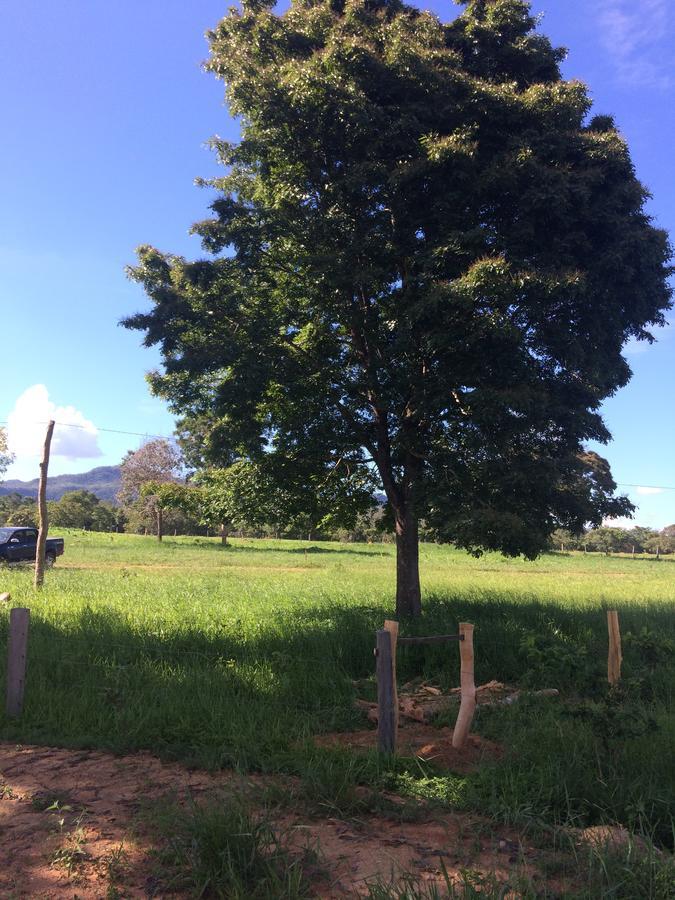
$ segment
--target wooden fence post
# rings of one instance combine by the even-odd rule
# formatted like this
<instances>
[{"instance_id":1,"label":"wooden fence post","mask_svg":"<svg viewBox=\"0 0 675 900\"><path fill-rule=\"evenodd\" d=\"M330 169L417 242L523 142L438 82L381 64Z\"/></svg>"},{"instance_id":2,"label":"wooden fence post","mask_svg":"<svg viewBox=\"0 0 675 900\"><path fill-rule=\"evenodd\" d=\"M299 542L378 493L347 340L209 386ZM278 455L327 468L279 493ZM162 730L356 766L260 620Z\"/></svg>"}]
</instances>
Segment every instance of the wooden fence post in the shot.
<instances>
[{"instance_id":1,"label":"wooden fence post","mask_svg":"<svg viewBox=\"0 0 675 900\"><path fill-rule=\"evenodd\" d=\"M461 693L460 708L453 733L452 742L453 747L458 749L462 747L469 733L476 705L476 691L474 677L474 660L473 637L474 625L469 623L459 623L460 641L459 645L461 665L460 673Z\"/></svg>"},{"instance_id":2,"label":"wooden fence post","mask_svg":"<svg viewBox=\"0 0 675 900\"><path fill-rule=\"evenodd\" d=\"M34 584L35 588L41 588L44 581L45 559L45 549L48 530L48 510L46 493L51 443L55 424L54 420L49 420L44 444L42 461L40 465L40 474L38 492L38 503L39 525L36 549Z\"/></svg>"},{"instance_id":3,"label":"wooden fence post","mask_svg":"<svg viewBox=\"0 0 675 900\"><path fill-rule=\"evenodd\" d=\"M29 617L29 610L25 608L13 608L10 612L8 645L6 711L8 716L13 717L19 716L23 710L26 667Z\"/></svg>"},{"instance_id":4,"label":"wooden fence post","mask_svg":"<svg viewBox=\"0 0 675 900\"><path fill-rule=\"evenodd\" d=\"M396 749L396 720L394 703L395 695L393 679L392 651L393 637L391 632L385 629L381 629L376 632L376 663L378 714L378 748L381 753L394 753Z\"/></svg>"},{"instance_id":5,"label":"wooden fence post","mask_svg":"<svg viewBox=\"0 0 675 900\"><path fill-rule=\"evenodd\" d=\"M384 625L384 629L390 633L391 637L392 676L392 687L394 711L394 725L396 737L398 733L399 719L399 705L397 687L397 648L399 629L399 623L394 620L385 620Z\"/></svg>"},{"instance_id":6,"label":"wooden fence post","mask_svg":"<svg viewBox=\"0 0 675 900\"><path fill-rule=\"evenodd\" d=\"M609 641L608 656L608 681L610 685L615 685L619 683L621 675L622 654L621 649L621 637L618 616L618 612L607 610L607 617Z\"/></svg>"}]
</instances>

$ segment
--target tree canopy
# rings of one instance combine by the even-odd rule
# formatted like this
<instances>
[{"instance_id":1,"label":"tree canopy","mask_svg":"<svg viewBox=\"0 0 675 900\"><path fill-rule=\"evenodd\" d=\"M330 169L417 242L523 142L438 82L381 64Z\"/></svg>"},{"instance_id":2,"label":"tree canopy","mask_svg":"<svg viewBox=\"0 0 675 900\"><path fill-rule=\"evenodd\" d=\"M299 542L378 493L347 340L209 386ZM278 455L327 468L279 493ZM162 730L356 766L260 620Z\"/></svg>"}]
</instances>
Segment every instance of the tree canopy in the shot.
<instances>
[{"instance_id":1,"label":"tree canopy","mask_svg":"<svg viewBox=\"0 0 675 900\"><path fill-rule=\"evenodd\" d=\"M78 490L64 493L60 500L49 503L49 521L56 526L79 528L87 530L109 532L117 529L118 525L119 512L110 504L100 500L95 494L86 490Z\"/></svg>"},{"instance_id":2,"label":"tree canopy","mask_svg":"<svg viewBox=\"0 0 675 900\"><path fill-rule=\"evenodd\" d=\"M375 507L373 480L368 473L356 470L351 478L337 474L318 481L314 473L285 466L282 474L269 465L277 460L264 460L262 464L240 459L227 468L209 468L196 473L188 484L146 482L141 490L141 497L150 497L164 510L181 510L207 527L220 530L225 544L229 531L268 526L304 532L310 540L317 530L353 529L360 516Z\"/></svg>"},{"instance_id":3,"label":"tree canopy","mask_svg":"<svg viewBox=\"0 0 675 900\"><path fill-rule=\"evenodd\" d=\"M394 519L397 541L397 613L419 613L418 520L423 517L436 535L477 552L487 548L534 557L557 526L575 530L631 511L628 500L614 497L615 486L604 459L584 452L585 442L609 440L599 406L631 377L622 349L627 339L651 340L650 327L661 325L670 302L668 237L651 223L626 144L609 116L591 116L587 87L561 77L562 50L551 47L524 0L474 0L450 23L395 0L294 0L283 15L274 14L271 0L246 0L211 31L209 69L225 83L229 109L242 125L239 143L212 140L225 174L207 183L217 191L210 217L194 226L208 256L195 262L144 245L130 274L144 286L153 306L125 321L162 350L163 368L150 381L178 415L185 442L204 460L223 467L236 459L298 461L316 475L376 471Z\"/></svg>"},{"instance_id":4,"label":"tree canopy","mask_svg":"<svg viewBox=\"0 0 675 900\"><path fill-rule=\"evenodd\" d=\"M164 506L153 493L143 489L144 485L174 483L182 480L184 473L184 462L181 452L175 444L163 437L145 442L137 451L129 451L122 461L120 474L121 482L118 498L119 502L129 509L154 520L158 539L161 541L163 536L163 514Z\"/></svg>"}]
</instances>

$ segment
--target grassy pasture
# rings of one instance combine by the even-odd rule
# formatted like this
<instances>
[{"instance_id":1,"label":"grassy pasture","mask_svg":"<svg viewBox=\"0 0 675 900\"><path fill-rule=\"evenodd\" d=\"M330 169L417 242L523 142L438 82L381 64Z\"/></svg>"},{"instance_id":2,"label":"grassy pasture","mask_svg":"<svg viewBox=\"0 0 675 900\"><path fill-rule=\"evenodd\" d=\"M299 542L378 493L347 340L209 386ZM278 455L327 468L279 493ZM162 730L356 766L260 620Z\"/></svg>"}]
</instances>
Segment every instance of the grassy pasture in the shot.
<instances>
[{"instance_id":1,"label":"grassy pasture","mask_svg":"<svg viewBox=\"0 0 675 900\"><path fill-rule=\"evenodd\" d=\"M552 553L533 563L488 555L476 560L452 548L422 545L424 613L418 624L403 626L402 634L452 632L460 619L476 623L476 676L479 683L495 678L527 688L559 687L561 699L530 699L506 708L479 710L473 729L506 745L506 759L469 776L439 774L413 760L391 760L313 748L312 734L364 726L353 704L356 679L362 692L372 690L374 631L391 612L395 558L392 546L238 540L224 549L216 539L168 538L161 545L151 538L66 532L66 554L49 574L43 592L33 593L30 571L0 571L0 590L12 591L12 604L31 607L26 709L19 722L0 717L1 739L128 751L141 748L203 767L234 766L248 770L299 774L306 799L325 809L352 814L377 801L356 790L358 783L392 788L405 796L545 827L613 822L653 835L663 845L672 845L675 810L675 660L675 562ZM457 646L403 648L398 655L401 680L423 675L445 687L459 683ZM605 688L607 647L606 608L618 608L624 640L624 693L609 699ZM8 612L0 610L0 652L4 657Z\"/></svg>"}]
</instances>

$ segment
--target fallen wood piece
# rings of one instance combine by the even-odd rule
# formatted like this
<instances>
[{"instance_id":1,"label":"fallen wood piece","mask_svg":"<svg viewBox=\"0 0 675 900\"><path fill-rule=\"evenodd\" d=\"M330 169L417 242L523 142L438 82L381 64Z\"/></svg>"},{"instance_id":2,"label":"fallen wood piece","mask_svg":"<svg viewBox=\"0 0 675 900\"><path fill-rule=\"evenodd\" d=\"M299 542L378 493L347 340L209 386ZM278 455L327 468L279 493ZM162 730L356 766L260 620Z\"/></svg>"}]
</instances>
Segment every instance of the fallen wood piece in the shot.
<instances>
[{"instance_id":1,"label":"fallen wood piece","mask_svg":"<svg viewBox=\"0 0 675 900\"><path fill-rule=\"evenodd\" d=\"M482 685L477 686L476 689L477 692L490 691L498 691L508 690L507 686L503 683L495 680L493 680Z\"/></svg>"},{"instance_id":2,"label":"fallen wood piece","mask_svg":"<svg viewBox=\"0 0 675 900\"><path fill-rule=\"evenodd\" d=\"M416 721L422 722L426 721L427 715L424 709L415 704L414 700L410 698L401 699L399 707L401 715Z\"/></svg>"},{"instance_id":3,"label":"fallen wood piece","mask_svg":"<svg viewBox=\"0 0 675 900\"><path fill-rule=\"evenodd\" d=\"M549 688L533 692L529 691L516 691L502 698L488 701L480 704L482 706L492 707L500 705L511 705L519 701L522 696L533 696L550 697L559 696L559 689Z\"/></svg>"}]
</instances>

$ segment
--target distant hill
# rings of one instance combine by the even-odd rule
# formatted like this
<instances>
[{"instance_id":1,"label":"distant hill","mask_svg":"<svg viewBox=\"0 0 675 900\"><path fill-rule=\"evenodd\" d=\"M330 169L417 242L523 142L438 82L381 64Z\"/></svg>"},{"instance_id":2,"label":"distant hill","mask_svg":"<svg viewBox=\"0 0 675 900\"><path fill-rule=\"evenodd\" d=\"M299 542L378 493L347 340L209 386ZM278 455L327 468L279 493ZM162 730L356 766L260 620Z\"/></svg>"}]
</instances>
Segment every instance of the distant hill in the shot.
<instances>
[{"instance_id":1,"label":"distant hill","mask_svg":"<svg viewBox=\"0 0 675 900\"><path fill-rule=\"evenodd\" d=\"M120 466L101 466L84 473L59 475L48 478L47 493L48 499L57 500L61 498L64 493L77 490L87 490L94 494L102 500L115 501L120 485ZM37 497L38 487L38 479L27 481L15 480L0 482L0 495L15 493L30 497Z\"/></svg>"}]
</instances>

